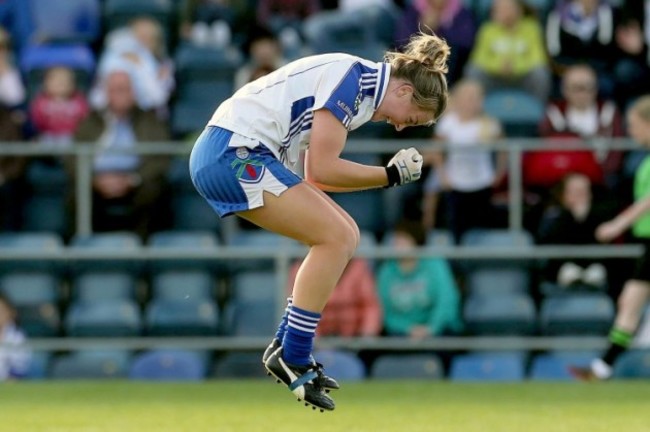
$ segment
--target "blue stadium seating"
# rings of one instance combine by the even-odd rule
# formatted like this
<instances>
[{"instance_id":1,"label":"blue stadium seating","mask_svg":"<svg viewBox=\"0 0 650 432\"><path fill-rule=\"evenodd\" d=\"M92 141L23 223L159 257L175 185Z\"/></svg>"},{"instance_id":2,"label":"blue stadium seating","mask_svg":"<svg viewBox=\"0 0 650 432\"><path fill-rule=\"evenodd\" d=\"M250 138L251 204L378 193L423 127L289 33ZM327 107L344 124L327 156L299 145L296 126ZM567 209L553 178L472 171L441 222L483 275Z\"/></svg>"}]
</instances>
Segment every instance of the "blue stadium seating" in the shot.
<instances>
[{"instance_id":1,"label":"blue stadium seating","mask_svg":"<svg viewBox=\"0 0 650 432\"><path fill-rule=\"evenodd\" d=\"M22 233L0 233L0 251L13 254L28 253L36 251L40 252L51 253L55 255L63 250L63 245L61 239L57 234L49 233L20 232ZM56 271L62 268L62 265L53 260L41 259L15 260L8 259L0 262L0 273L23 271Z\"/></svg>"},{"instance_id":2,"label":"blue stadium seating","mask_svg":"<svg viewBox=\"0 0 650 432\"><path fill-rule=\"evenodd\" d=\"M22 330L30 337L54 337L60 335L61 319L59 311L54 303L41 303L40 304L18 305L16 308L19 319L19 324Z\"/></svg>"},{"instance_id":3,"label":"blue stadium seating","mask_svg":"<svg viewBox=\"0 0 650 432\"><path fill-rule=\"evenodd\" d=\"M135 358L129 372L129 378L137 380L178 381L199 381L204 379L207 373L208 368L205 357L196 352L177 350L155 350L140 355Z\"/></svg>"},{"instance_id":4,"label":"blue stadium seating","mask_svg":"<svg viewBox=\"0 0 650 432\"><path fill-rule=\"evenodd\" d=\"M152 234L148 243L149 247L153 250L177 249L192 252L200 251L208 253L216 251L219 246L219 242L216 234L210 231L164 231ZM226 265L221 264L215 259L187 259L175 258L170 260L168 259L155 261L150 264L150 268L154 273L162 271L196 270L203 271L211 271L218 270Z\"/></svg>"},{"instance_id":5,"label":"blue stadium seating","mask_svg":"<svg viewBox=\"0 0 650 432\"><path fill-rule=\"evenodd\" d=\"M36 33L44 40L48 41L83 42L90 43L97 39L100 33L101 17L101 6L99 0L67 0L63 2L54 2L50 0L30 0L30 4Z\"/></svg>"},{"instance_id":6,"label":"blue stadium seating","mask_svg":"<svg viewBox=\"0 0 650 432\"><path fill-rule=\"evenodd\" d=\"M479 268L468 273L466 281L468 293L473 296L484 296L518 294L526 294L529 290L529 275L527 271L519 268Z\"/></svg>"},{"instance_id":7,"label":"blue stadium seating","mask_svg":"<svg viewBox=\"0 0 650 432\"><path fill-rule=\"evenodd\" d=\"M623 354L617 361L614 366L614 377L624 379L650 379L650 349L634 349Z\"/></svg>"},{"instance_id":8,"label":"blue stadium seating","mask_svg":"<svg viewBox=\"0 0 650 432\"><path fill-rule=\"evenodd\" d=\"M273 271L251 271L237 274L232 280L231 297L227 305L224 325L227 332L237 336L268 336L274 333L279 317L277 313L276 299L278 294L278 289L284 289L277 286L277 279Z\"/></svg>"},{"instance_id":9,"label":"blue stadium seating","mask_svg":"<svg viewBox=\"0 0 650 432\"><path fill-rule=\"evenodd\" d=\"M173 160L169 169L167 179L171 189L172 226L174 230L199 230L210 231L220 233L221 226L220 219L215 212L209 205L197 192L192 182L189 171L189 163L187 158L177 158Z\"/></svg>"},{"instance_id":10,"label":"blue stadium seating","mask_svg":"<svg viewBox=\"0 0 650 432\"><path fill-rule=\"evenodd\" d=\"M599 353L593 352L581 352L560 351L537 355L533 360L530 373L530 378L536 380L568 381L576 379L568 372L568 366L587 367L593 359L597 357Z\"/></svg>"},{"instance_id":11,"label":"blue stadium seating","mask_svg":"<svg viewBox=\"0 0 650 432\"><path fill-rule=\"evenodd\" d=\"M431 379L433 380L442 379L444 375L443 365L439 357L433 354L413 354L405 353L403 354L386 354L382 355L375 360L371 368L370 377L374 379Z\"/></svg>"},{"instance_id":12,"label":"blue stadium seating","mask_svg":"<svg viewBox=\"0 0 650 432\"><path fill-rule=\"evenodd\" d=\"M53 274L45 272L20 272L18 273L9 273L0 277L0 292L4 294L14 305L23 305L49 303L55 303L59 301L59 294L60 282L57 276Z\"/></svg>"},{"instance_id":13,"label":"blue stadium seating","mask_svg":"<svg viewBox=\"0 0 650 432\"><path fill-rule=\"evenodd\" d=\"M113 379L126 377L131 359L131 355L128 351L118 350L83 350L55 358L52 362L51 374L51 378L58 379Z\"/></svg>"},{"instance_id":14,"label":"blue stadium seating","mask_svg":"<svg viewBox=\"0 0 650 432\"><path fill-rule=\"evenodd\" d=\"M256 230L242 230L230 237L227 241L228 246L237 247L255 248L259 250L270 250L277 251L283 248L288 248L295 247L296 243L285 237L267 231L255 229ZM269 271L274 269L274 260L270 258L254 258L243 260L231 260L228 264L229 269L233 272L262 271Z\"/></svg>"},{"instance_id":15,"label":"blue stadium seating","mask_svg":"<svg viewBox=\"0 0 650 432\"><path fill-rule=\"evenodd\" d=\"M134 232L109 232L107 233L98 233L87 236L76 236L71 240L70 247L72 251L85 252L99 252L119 254L121 252L138 252L141 248L141 240ZM104 259L80 260L74 263L74 269L76 273L88 271L124 271L137 274L141 271L143 266L140 261L115 257L116 258Z\"/></svg>"},{"instance_id":16,"label":"blue stadium seating","mask_svg":"<svg viewBox=\"0 0 650 432\"><path fill-rule=\"evenodd\" d=\"M526 231L522 230L492 229L473 229L463 234L459 245L464 246L482 248L500 248L509 247L532 248L534 244L532 235ZM475 260L463 260L459 262L460 266L467 271L473 271L485 268L509 269L513 268L520 269L527 269L531 263L527 260L518 260L479 259Z\"/></svg>"},{"instance_id":17,"label":"blue stadium seating","mask_svg":"<svg viewBox=\"0 0 650 432\"><path fill-rule=\"evenodd\" d=\"M91 83L92 77L95 67L95 59L92 51L88 46L81 44L68 45L54 44L51 45L44 44L40 45L32 45L25 47L21 53L20 62L20 67L26 77L28 94L33 95L38 91L42 83L44 74L47 69L56 66L64 66L72 69L75 73L76 80L78 87L85 90L89 88Z\"/></svg>"},{"instance_id":18,"label":"blue stadium seating","mask_svg":"<svg viewBox=\"0 0 650 432\"><path fill-rule=\"evenodd\" d=\"M136 280L131 274L122 272L88 272L81 274L74 279L72 285L72 297L77 300L83 302L97 302L121 300L136 300Z\"/></svg>"},{"instance_id":19,"label":"blue stadium seating","mask_svg":"<svg viewBox=\"0 0 650 432\"><path fill-rule=\"evenodd\" d=\"M480 335L530 335L536 330L536 323L535 307L531 298L526 294L507 294L505 295L470 296L464 306L464 318L467 329L470 333Z\"/></svg>"},{"instance_id":20,"label":"blue stadium seating","mask_svg":"<svg viewBox=\"0 0 650 432\"><path fill-rule=\"evenodd\" d=\"M362 361L353 353L340 350L317 350L314 354L315 359L322 364L327 374L335 377L340 381L356 381L363 380L366 376L366 370Z\"/></svg>"},{"instance_id":21,"label":"blue stadium seating","mask_svg":"<svg viewBox=\"0 0 650 432\"><path fill-rule=\"evenodd\" d=\"M29 367L24 379L33 380L40 380L49 377L50 363L51 363L52 355L49 351L32 351L30 360Z\"/></svg>"},{"instance_id":22,"label":"blue stadium seating","mask_svg":"<svg viewBox=\"0 0 650 432\"><path fill-rule=\"evenodd\" d=\"M52 232L64 236L69 228L68 216L66 206L66 190L68 186L67 176L62 166L32 162L28 167L26 174L27 182L30 188L31 193L25 205L22 230L33 232Z\"/></svg>"},{"instance_id":23,"label":"blue stadium seating","mask_svg":"<svg viewBox=\"0 0 650 432\"><path fill-rule=\"evenodd\" d=\"M525 375L525 363L523 357L516 354L503 353L475 353L469 354L459 355L453 358L451 366L450 377L453 381L520 381L524 379Z\"/></svg>"},{"instance_id":24,"label":"blue stadium seating","mask_svg":"<svg viewBox=\"0 0 650 432\"><path fill-rule=\"evenodd\" d=\"M520 136L525 137L537 136L537 127L544 115L545 109L543 103L533 96L522 90L511 89L505 90L495 90L487 94L485 99L484 106L485 112L489 112L494 117L501 122L505 130L506 135L510 137Z\"/></svg>"},{"instance_id":25,"label":"blue stadium seating","mask_svg":"<svg viewBox=\"0 0 650 432\"><path fill-rule=\"evenodd\" d=\"M213 298L214 281L211 275L207 272L195 270L189 270L185 271L171 271L155 274L152 280L152 295L154 299L173 301L181 302L187 299L202 300L207 300Z\"/></svg>"},{"instance_id":26,"label":"blue stadium seating","mask_svg":"<svg viewBox=\"0 0 650 432\"><path fill-rule=\"evenodd\" d=\"M542 332L547 335L605 335L609 330L614 318L614 305L610 297L603 293L577 294L547 298L541 304L540 317Z\"/></svg>"},{"instance_id":27,"label":"blue stadium seating","mask_svg":"<svg viewBox=\"0 0 650 432\"><path fill-rule=\"evenodd\" d=\"M217 362L215 369L215 374L216 378L234 378L238 379L245 378L266 378L266 371L261 362L261 355L257 352L232 352L227 354Z\"/></svg>"},{"instance_id":28,"label":"blue stadium seating","mask_svg":"<svg viewBox=\"0 0 650 432\"><path fill-rule=\"evenodd\" d=\"M202 130L218 104L232 95L234 78L236 71L243 61L240 53L236 50L201 47L187 44L181 46L176 50L175 60L178 80L177 99L172 111L172 129L174 133L181 136Z\"/></svg>"},{"instance_id":29,"label":"blue stadium seating","mask_svg":"<svg viewBox=\"0 0 650 432\"><path fill-rule=\"evenodd\" d=\"M89 337L119 337L136 336L140 334L142 326L140 313L135 303L127 300L112 300L114 301L91 302L75 302L71 307L66 317L65 323L66 331L69 336Z\"/></svg>"},{"instance_id":30,"label":"blue stadium seating","mask_svg":"<svg viewBox=\"0 0 650 432\"><path fill-rule=\"evenodd\" d=\"M218 320L218 310L216 305L212 300L186 299L181 301L171 300L163 300L155 299L149 303L146 312L146 320L147 334L158 336L189 336L216 335L219 329Z\"/></svg>"},{"instance_id":31,"label":"blue stadium seating","mask_svg":"<svg viewBox=\"0 0 650 432\"><path fill-rule=\"evenodd\" d=\"M169 33L172 27L174 16L174 2L171 0L104 0L104 12L105 28L109 31L127 25L130 20L139 16L148 16L160 22L165 33Z\"/></svg>"}]
</instances>

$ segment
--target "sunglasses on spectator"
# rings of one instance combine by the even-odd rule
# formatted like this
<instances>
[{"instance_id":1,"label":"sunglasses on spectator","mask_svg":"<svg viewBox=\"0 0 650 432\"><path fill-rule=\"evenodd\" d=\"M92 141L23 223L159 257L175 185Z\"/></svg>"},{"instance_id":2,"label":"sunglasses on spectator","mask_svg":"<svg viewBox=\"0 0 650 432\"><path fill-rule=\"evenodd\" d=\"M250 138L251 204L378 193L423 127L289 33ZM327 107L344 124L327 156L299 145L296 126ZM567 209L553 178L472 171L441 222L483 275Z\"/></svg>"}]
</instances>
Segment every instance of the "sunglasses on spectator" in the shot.
<instances>
[{"instance_id":1,"label":"sunglasses on spectator","mask_svg":"<svg viewBox=\"0 0 650 432\"><path fill-rule=\"evenodd\" d=\"M593 92L596 90L596 86L592 84L571 84L567 86L567 90L573 92Z\"/></svg>"}]
</instances>

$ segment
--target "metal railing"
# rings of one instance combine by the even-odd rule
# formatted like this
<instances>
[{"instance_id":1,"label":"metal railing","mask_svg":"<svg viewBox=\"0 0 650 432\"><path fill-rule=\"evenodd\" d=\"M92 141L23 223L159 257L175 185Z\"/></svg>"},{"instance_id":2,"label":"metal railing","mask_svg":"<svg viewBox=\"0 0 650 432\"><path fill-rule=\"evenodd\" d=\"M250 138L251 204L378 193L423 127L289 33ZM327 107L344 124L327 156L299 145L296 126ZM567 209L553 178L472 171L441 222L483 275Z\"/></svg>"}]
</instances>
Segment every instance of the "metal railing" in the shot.
<instances>
[{"instance_id":1,"label":"metal railing","mask_svg":"<svg viewBox=\"0 0 650 432\"><path fill-rule=\"evenodd\" d=\"M212 250L193 250L185 248L172 248L161 250L146 247L135 251L111 252L81 251L70 248L53 251L12 251L0 250L0 261L44 260L60 262L70 262L103 259L127 259L141 262L184 259L238 260L266 258L274 260L278 287L276 302L279 316L284 307L286 279L292 260L303 256L305 249L287 243L285 247L269 249L242 247L219 247ZM575 257L590 258L635 258L643 252L641 246L553 246L482 248L428 246L411 252L399 251L386 247L359 250L357 256L373 259L399 258L409 256L472 260L532 260ZM598 337L563 338L551 337L470 337L448 338L429 338L415 342L407 338L326 338L319 340L319 346L355 349L453 349L601 349L607 341ZM626 139L586 142L578 140L550 141L535 139L508 139L486 144L481 149L508 153L509 164L509 229L521 230L523 217L522 154L527 151L566 150L640 150L639 146ZM202 338L144 338L91 339L69 338L37 339L30 341L33 349L54 350L118 347L129 349L140 349L169 346L197 349L236 350L262 349L267 342L267 338L206 337ZM93 156L103 150L94 145L78 144L62 150L23 143L8 143L0 146L0 156L73 156L76 160L76 233L82 235L92 234L92 182ZM406 146L414 146L422 150L446 150L447 146L427 140L393 140L385 141L352 139L346 149L346 153L364 153L391 154ZM127 151L143 155L160 155L187 156L191 147L184 143L149 143Z\"/></svg>"}]
</instances>

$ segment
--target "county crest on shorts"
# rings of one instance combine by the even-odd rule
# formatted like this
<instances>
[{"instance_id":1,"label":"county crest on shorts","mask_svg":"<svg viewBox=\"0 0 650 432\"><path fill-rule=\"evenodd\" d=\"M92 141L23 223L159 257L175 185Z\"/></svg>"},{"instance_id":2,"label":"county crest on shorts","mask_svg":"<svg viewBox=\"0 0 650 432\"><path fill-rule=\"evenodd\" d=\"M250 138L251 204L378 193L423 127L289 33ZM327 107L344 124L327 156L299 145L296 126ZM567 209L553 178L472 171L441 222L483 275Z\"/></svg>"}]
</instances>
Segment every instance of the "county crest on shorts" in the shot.
<instances>
[{"instance_id":1,"label":"county crest on shorts","mask_svg":"<svg viewBox=\"0 0 650 432\"><path fill-rule=\"evenodd\" d=\"M231 167L236 170L235 176L242 182L249 183L256 183L260 181L265 171L265 166L261 161L250 158L250 153L248 149L244 147L238 147L235 153L236 157L231 163Z\"/></svg>"}]
</instances>

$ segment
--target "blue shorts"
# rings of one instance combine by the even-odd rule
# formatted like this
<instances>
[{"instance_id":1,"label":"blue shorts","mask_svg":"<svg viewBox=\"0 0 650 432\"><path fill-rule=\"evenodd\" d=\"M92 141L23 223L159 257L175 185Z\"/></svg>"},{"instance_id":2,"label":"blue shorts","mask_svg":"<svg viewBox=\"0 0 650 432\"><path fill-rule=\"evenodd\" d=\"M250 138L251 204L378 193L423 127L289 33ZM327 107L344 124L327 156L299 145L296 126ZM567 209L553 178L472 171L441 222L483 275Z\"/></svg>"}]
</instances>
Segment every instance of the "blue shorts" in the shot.
<instances>
[{"instance_id":1,"label":"blue shorts","mask_svg":"<svg viewBox=\"0 0 650 432\"><path fill-rule=\"evenodd\" d=\"M278 196L291 187L301 182L301 178L282 164L267 147L261 143L216 126L208 126L201 134L194 145L190 158L190 174L194 185L198 191L207 201L221 218L234 213L264 206L263 195L265 191Z\"/></svg>"}]
</instances>

